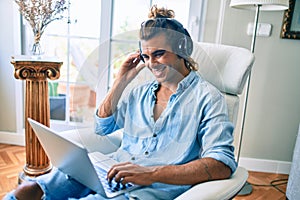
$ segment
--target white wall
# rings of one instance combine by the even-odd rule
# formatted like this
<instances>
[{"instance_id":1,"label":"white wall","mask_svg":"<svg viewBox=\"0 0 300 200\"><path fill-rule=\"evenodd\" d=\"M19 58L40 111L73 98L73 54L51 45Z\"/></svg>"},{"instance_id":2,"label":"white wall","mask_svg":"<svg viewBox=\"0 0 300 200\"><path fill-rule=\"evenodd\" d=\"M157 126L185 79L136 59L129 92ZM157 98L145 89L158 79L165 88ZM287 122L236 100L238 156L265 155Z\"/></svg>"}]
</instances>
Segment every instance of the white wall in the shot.
<instances>
[{"instance_id":1,"label":"white wall","mask_svg":"<svg viewBox=\"0 0 300 200\"><path fill-rule=\"evenodd\" d=\"M300 121L300 78L300 40L281 39L280 35L283 16L283 11L261 12L259 21L263 23L268 23L272 24L272 33L270 37L258 37L256 41L255 54L256 59L253 68L252 72L245 128L241 156L245 158L275 161L284 163L292 161L292 156L298 128ZM232 45L244 47L250 49L251 43L251 37L246 34L247 24L254 21L255 12L253 11L235 9L229 7L229 0L226 0L227 4L225 12L222 43ZM205 41L214 42L217 20L217 13L219 9L220 0L209 0L208 12L209 14L207 20Z\"/></svg>"},{"instance_id":2,"label":"white wall","mask_svg":"<svg viewBox=\"0 0 300 200\"><path fill-rule=\"evenodd\" d=\"M1 28L0 37L0 97L1 101L0 106L0 142L7 142L11 141L18 144L23 141L24 137L18 135L22 133L23 127L19 127L21 123L17 123L17 121L22 120L23 110L16 105L22 105L15 102L21 101L21 94L22 81L14 79L14 66L10 63L12 55L20 54L20 20L16 12L18 12L16 7L14 1L2 0L0 3L0 24Z\"/></svg>"}]
</instances>

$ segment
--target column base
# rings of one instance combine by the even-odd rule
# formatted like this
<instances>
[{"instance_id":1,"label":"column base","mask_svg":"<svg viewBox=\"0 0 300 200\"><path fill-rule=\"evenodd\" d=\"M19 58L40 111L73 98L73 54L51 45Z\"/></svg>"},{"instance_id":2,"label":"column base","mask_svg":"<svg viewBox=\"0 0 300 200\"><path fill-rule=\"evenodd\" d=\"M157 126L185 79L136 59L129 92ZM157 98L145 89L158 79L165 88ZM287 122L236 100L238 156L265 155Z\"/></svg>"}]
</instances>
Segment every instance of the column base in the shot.
<instances>
[{"instance_id":1,"label":"column base","mask_svg":"<svg viewBox=\"0 0 300 200\"><path fill-rule=\"evenodd\" d=\"M42 169L32 169L26 168L26 166L24 167L24 171L20 172L19 175L18 180L18 184L22 184L21 183L34 180L35 178L41 175L49 173L52 169L52 165L48 165L50 166L46 168L41 170Z\"/></svg>"}]
</instances>

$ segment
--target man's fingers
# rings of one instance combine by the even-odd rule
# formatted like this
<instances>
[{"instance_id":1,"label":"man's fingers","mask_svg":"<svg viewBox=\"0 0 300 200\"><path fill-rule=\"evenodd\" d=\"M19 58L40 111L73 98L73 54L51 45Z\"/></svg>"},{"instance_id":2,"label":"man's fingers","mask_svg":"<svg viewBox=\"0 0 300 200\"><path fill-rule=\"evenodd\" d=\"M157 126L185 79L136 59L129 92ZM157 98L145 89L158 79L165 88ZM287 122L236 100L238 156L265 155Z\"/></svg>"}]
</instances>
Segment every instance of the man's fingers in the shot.
<instances>
[{"instance_id":1,"label":"man's fingers","mask_svg":"<svg viewBox=\"0 0 300 200\"><path fill-rule=\"evenodd\" d=\"M114 165L113 165L109 171L107 173L107 179L109 180L113 180L111 179L116 178L116 176L121 170L125 169L128 164L130 164L130 162L124 162L126 163L122 163Z\"/></svg>"}]
</instances>

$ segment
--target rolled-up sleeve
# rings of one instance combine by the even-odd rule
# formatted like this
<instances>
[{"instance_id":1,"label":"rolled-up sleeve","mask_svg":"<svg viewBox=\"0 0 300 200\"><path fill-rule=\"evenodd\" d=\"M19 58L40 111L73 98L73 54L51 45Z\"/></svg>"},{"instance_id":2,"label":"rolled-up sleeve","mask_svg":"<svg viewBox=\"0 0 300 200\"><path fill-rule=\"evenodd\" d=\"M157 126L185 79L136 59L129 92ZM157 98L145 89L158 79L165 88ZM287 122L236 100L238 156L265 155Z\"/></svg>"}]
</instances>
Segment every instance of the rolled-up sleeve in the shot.
<instances>
[{"instance_id":1,"label":"rolled-up sleeve","mask_svg":"<svg viewBox=\"0 0 300 200\"><path fill-rule=\"evenodd\" d=\"M96 111L94 115L95 121L95 130L96 134L103 135L107 135L115 131L124 127L125 117L124 117L127 110L127 104L130 93L131 92L123 94L122 93L122 97L118 103L117 108L112 115L108 117L102 118L97 115L98 111L99 110Z\"/></svg>"},{"instance_id":2,"label":"rolled-up sleeve","mask_svg":"<svg viewBox=\"0 0 300 200\"><path fill-rule=\"evenodd\" d=\"M210 101L206 104L206 108L204 110L204 116L201 122L199 130L199 139L202 145L202 149L200 157L210 157L222 162L226 165L231 169L232 173L235 172L237 165L234 155L233 136L233 132L234 128L233 124L229 121L227 113L227 108L225 100L221 94L214 97L210 98Z\"/></svg>"},{"instance_id":3,"label":"rolled-up sleeve","mask_svg":"<svg viewBox=\"0 0 300 200\"><path fill-rule=\"evenodd\" d=\"M107 135L119 129L119 127L117 126L113 115L105 118L101 118L96 114L97 112L96 110L95 117L95 133L101 135Z\"/></svg>"}]
</instances>

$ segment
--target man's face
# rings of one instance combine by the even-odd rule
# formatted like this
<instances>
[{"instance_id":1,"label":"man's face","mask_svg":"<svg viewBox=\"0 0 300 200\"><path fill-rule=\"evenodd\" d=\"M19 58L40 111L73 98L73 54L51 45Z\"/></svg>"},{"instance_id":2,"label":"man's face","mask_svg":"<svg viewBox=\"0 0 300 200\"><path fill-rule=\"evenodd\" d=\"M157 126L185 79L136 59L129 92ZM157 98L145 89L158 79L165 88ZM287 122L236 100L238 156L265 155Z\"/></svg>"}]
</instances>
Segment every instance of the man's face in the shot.
<instances>
[{"instance_id":1,"label":"man's face","mask_svg":"<svg viewBox=\"0 0 300 200\"><path fill-rule=\"evenodd\" d=\"M160 34L148 40L141 40L141 53L146 65L154 75L158 82L162 83L165 82L170 82L177 81L179 77L180 79L188 73L188 71L184 64L184 61L175 54L172 51L171 45L168 43L171 41L166 41L166 38L164 34Z\"/></svg>"}]
</instances>

